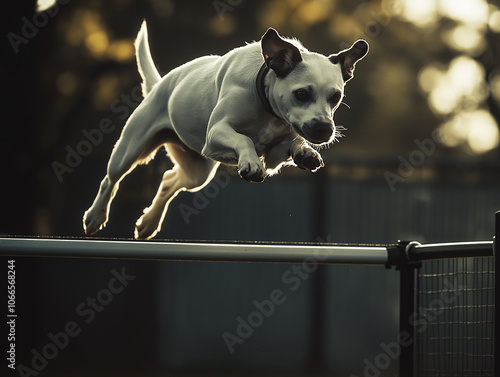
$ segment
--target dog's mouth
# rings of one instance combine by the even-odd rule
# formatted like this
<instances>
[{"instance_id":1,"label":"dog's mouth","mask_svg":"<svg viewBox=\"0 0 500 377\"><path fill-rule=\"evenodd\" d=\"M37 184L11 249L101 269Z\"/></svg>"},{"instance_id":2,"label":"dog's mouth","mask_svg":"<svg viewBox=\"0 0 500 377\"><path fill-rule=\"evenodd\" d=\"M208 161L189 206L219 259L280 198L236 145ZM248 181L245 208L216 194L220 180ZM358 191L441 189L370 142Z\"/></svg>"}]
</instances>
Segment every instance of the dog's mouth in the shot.
<instances>
[{"instance_id":1,"label":"dog's mouth","mask_svg":"<svg viewBox=\"0 0 500 377\"><path fill-rule=\"evenodd\" d=\"M297 133L297 134L305 139L310 143L318 145L327 143L331 142L334 138L335 132L335 126L328 124L324 123L322 124L313 126L313 127L307 125L307 124L303 127L301 127L296 124L292 124L293 128Z\"/></svg>"}]
</instances>

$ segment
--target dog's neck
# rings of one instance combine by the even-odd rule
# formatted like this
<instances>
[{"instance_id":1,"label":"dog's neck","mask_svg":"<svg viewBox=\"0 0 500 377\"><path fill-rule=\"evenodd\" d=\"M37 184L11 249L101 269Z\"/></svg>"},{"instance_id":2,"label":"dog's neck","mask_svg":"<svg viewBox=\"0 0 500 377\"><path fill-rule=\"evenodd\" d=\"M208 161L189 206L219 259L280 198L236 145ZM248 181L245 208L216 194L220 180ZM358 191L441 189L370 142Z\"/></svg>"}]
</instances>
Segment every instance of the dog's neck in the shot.
<instances>
[{"instance_id":1,"label":"dog's neck","mask_svg":"<svg viewBox=\"0 0 500 377\"><path fill-rule=\"evenodd\" d=\"M266 94L265 85L265 79L266 75L270 69L269 68L266 63L263 63L258 73L256 80L256 86L258 94L265 109L268 113L279 119L283 119L278 115L276 114L272 107Z\"/></svg>"}]
</instances>

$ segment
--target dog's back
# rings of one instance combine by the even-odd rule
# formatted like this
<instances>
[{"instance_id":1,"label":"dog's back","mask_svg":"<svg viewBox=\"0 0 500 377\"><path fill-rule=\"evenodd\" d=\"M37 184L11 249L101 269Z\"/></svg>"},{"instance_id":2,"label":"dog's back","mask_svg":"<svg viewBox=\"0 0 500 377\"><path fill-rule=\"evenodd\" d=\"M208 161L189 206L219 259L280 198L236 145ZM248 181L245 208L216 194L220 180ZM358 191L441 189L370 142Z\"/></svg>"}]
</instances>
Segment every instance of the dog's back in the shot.
<instances>
[{"instance_id":1,"label":"dog's back","mask_svg":"<svg viewBox=\"0 0 500 377\"><path fill-rule=\"evenodd\" d=\"M222 56L213 55L200 57L182 65L172 70L162 78L158 72L153 61L149 46L146 24L144 21L135 43L138 69L143 81L142 88L145 99L152 90L156 94L147 100L157 102L153 107L160 111L166 111L171 121L170 125L182 141L187 146L200 153L205 143L206 131L213 109L220 100L220 93L223 92L229 97L241 88L248 94L248 102L259 102L255 88L255 77L258 69L263 62L260 47L256 42L233 50ZM254 104L248 108L256 109Z\"/></svg>"}]
</instances>

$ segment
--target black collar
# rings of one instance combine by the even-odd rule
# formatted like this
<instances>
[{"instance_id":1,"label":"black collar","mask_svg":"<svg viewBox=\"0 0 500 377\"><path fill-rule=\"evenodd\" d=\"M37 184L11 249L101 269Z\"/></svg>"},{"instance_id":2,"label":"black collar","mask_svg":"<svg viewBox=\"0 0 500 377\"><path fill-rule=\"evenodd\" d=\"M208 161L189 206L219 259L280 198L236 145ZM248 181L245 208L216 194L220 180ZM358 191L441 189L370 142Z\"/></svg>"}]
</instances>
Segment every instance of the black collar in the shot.
<instances>
[{"instance_id":1,"label":"black collar","mask_svg":"<svg viewBox=\"0 0 500 377\"><path fill-rule=\"evenodd\" d=\"M263 63L258 73L256 80L256 86L258 94L263 105L266 111L277 118L283 119L275 113L266 95L265 89L265 85L264 81L266 75L269 70L269 68L266 63Z\"/></svg>"}]
</instances>

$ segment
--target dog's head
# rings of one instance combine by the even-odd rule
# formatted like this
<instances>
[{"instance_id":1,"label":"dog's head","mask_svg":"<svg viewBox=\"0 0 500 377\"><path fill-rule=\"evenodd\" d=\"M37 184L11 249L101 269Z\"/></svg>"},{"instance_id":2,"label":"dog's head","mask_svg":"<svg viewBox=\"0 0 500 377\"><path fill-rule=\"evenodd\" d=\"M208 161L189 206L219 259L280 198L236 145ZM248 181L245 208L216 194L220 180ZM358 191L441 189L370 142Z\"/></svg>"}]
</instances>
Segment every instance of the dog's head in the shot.
<instances>
[{"instance_id":1,"label":"dog's head","mask_svg":"<svg viewBox=\"0 0 500 377\"><path fill-rule=\"evenodd\" d=\"M275 77L269 81L268 98L274 111L286 121L290 123L298 134L313 144L323 144L331 142L335 136L335 125L333 119L333 114L342 101L345 83L352 78L356 63L368 53L368 43L363 40L357 40L350 48L328 57L308 51L295 41L282 39L275 29L270 28L261 39L261 46L266 65L275 73Z\"/></svg>"}]
</instances>

